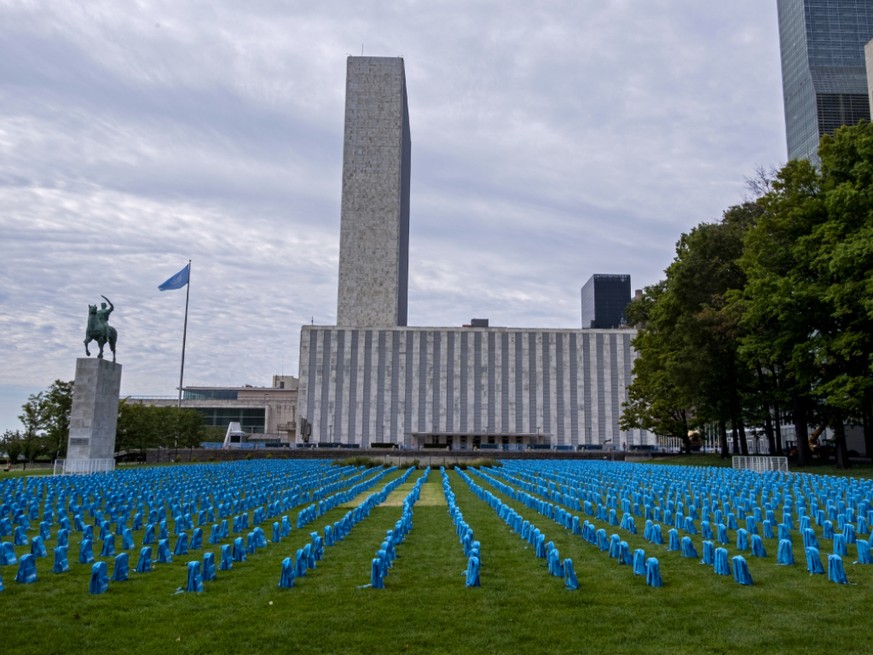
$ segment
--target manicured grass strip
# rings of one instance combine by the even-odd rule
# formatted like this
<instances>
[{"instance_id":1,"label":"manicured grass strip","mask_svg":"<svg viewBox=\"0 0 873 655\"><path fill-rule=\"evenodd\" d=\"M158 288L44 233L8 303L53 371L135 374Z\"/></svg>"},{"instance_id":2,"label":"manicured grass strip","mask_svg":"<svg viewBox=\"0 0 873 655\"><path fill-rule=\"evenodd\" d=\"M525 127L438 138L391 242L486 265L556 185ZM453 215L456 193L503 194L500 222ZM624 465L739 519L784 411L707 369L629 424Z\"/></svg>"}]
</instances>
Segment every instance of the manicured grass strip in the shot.
<instances>
[{"instance_id":1,"label":"manicured grass strip","mask_svg":"<svg viewBox=\"0 0 873 655\"><path fill-rule=\"evenodd\" d=\"M438 483L435 487L432 479L423 485L420 497L415 506L417 507L426 506L439 506L446 507L446 500ZM406 496L416 483L413 481L405 483L395 492L389 497L383 505L388 506L402 506L404 500ZM439 472L432 470L430 475L439 477Z\"/></svg>"}]
</instances>

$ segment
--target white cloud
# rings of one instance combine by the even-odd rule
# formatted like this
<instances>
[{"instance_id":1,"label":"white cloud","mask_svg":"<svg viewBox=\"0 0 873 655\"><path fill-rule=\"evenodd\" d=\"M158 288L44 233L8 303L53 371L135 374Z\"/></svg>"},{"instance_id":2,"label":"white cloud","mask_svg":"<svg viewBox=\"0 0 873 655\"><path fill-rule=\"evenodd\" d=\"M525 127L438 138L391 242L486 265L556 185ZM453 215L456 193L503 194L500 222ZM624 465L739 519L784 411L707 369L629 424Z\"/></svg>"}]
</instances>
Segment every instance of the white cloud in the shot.
<instances>
[{"instance_id":1,"label":"white cloud","mask_svg":"<svg viewBox=\"0 0 873 655\"><path fill-rule=\"evenodd\" d=\"M775 8L755 0L716 5L691 0L638 2L593 0L472 2L274 2L58 2L18 3L0 6L0 228L5 252L0 261L1 398L45 388L56 378L71 379L81 353L86 308L104 293L115 302L124 393L174 395L177 381L185 291L159 293L155 287L193 258L186 381L209 384L267 384L275 372L296 373L300 324L334 322L346 55L402 55L405 59L413 141L410 284L411 324L460 324L475 316L503 326L578 326L580 285L594 272L628 272L636 288L659 280L681 232L743 200L743 177L785 158ZM17 427L16 414L3 404L0 429Z\"/></svg>"}]
</instances>

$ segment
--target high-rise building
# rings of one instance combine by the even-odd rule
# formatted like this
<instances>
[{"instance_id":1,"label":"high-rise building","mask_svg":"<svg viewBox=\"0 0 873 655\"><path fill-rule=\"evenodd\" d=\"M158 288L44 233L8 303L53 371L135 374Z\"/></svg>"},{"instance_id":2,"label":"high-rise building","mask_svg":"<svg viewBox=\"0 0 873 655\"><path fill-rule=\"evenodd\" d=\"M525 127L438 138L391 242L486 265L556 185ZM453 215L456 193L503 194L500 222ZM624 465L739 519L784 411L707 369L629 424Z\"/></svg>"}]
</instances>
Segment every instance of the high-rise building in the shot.
<instances>
[{"instance_id":1,"label":"high-rise building","mask_svg":"<svg viewBox=\"0 0 873 655\"><path fill-rule=\"evenodd\" d=\"M870 120L870 108L867 93L864 46L873 36L873 0L777 0L788 155L788 159L807 159L817 164L819 142L822 135L831 134L841 125L852 125L863 119Z\"/></svg>"},{"instance_id":2,"label":"high-rise building","mask_svg":"<svg viewBox=\"0 0 873 655\"><path fill-rule=\"evenodd\" d=\"M582 329L615 329L625 325L625 311L631 300L631 284L630 275L624 274L593 274L581 289Z\"/></svg>"},{"instance_id":3,"label":"high-rise building","mask_svg":"<svg viewBox=\"0 0 873 655\"><path fill-rule=\"evenodd\" d=\"M309 443L358 447L493 449L601 449L606 442L633 448L652 448L656 443L655 435L643 429L622 429L621 416L636 354L632 346L634 330L527 329L490 326L488 319L474 319L465 327L408 327L406 323L409 172L409 127L402 59L351 57L348 64L337 326L304 325L301 330L297 403L298 434ZM630 276L605 276L625 279L624 306L630 301Z\"/></svg>"},{"instance_id":4,"label":"high-rise building","mask_svg":"<svg viewBox=\"0 0 873 655\"><path fill-rule=\"evenodd\" d=\"M343 163L337 325L367 328L387 328L407 325L407 309L410 164L411 144L403 59L382 57L349 57L347 61L345 128Z\"/></svg>"}]
</instances>

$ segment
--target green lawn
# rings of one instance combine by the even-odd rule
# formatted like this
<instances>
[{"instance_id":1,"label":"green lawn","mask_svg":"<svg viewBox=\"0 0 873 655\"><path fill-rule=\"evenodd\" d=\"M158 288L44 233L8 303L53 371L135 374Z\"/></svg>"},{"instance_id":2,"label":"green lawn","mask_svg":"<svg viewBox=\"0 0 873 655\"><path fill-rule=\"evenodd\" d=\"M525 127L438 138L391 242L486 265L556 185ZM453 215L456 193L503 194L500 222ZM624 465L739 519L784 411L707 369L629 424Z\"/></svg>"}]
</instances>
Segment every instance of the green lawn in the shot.
<instances>
[{"instance_id":1,"label":"green lawn","mask_svg":"<svg viewBox=\"0 0 873 655\"><path fill-rule=\"evenodd\" d=\"M793 461L789 459L789 470L798 473L811 473L821 475L834 475L844 477L873 478L873 464L866 462L853 462L851 468L845 469L840 469L831 461L821 461L815 460L807 467L798 467ZM701 466L709 466L729 468L733 465L731 457L723 459L718 455L712 454L695 453L665 457L657 457L641 460L646 463L674 465Z\"/></svg>"},{"instance_id":2,"label":"green lawn","mask_svg":"<svg viewBox=\"0 0 873 655\"><path fill-rule=\"evenodd\" d=\"M850 585L835 585L824 576L808 576L797 536L794 568L775 565L776 542L765 539L769 557L761 560L746 554L756 585L746 588L700 564L624 532L622 538L660 559L664 588L651 588L629 569L529 508L497 494L555 542L563 558L573 559L581 589L568 592L560 579L548 575L546 565L485 503L472 494L454 471L449 474L458 505L482 546L481 588L464 587L465 560L442 494L439 470L433 470L414 511L414 527L404 543L382 591L368 588L371 560L386 532L401 515L400 499L422 472L416 471L391 499L356 526L345 540L325 550L324 559L291 589L277 588L281 560L309 541L308 533L341 518L349 507L337 508L277 544L271 544L206 585L202 594L176 593L186 582L186 562L200 557L202 550L120 583L111 583L108 593L94 597L87 592L91 566L75 563L79 537L75 532L70 539L70 573L51 574L51 558L38 561L39 581L29 586L15 583L16 566L0 567L6 590L0 594L4 653L128 652L137 653L519 653L531 650L540 653L801 653L866 652L870 604L873 599L873 566L852 565L850 557L844 558ZM376 490L401 472L396 472L375 486ZM131 552L131 572L137 560Z\"/></svg>"}]
</instances>

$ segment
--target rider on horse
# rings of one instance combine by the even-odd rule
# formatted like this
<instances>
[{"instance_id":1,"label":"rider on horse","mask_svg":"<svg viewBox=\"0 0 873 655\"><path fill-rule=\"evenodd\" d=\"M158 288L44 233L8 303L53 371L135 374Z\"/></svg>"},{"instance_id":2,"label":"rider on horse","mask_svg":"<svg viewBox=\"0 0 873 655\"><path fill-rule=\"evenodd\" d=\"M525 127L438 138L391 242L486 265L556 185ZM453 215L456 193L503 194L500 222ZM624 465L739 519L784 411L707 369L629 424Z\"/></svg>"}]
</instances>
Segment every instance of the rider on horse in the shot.
<instances>
[{"instance_id":1,"label":"rider on horse","mask_svg":"<svg viewBox=\"0 0 873 655\"><path fill-rule=\"evenodd\" d=\"M104 336L104 339L109 340L110 327L108 321L109 316L114 309L114 307L110 300L104 296L102 296L106 302L101 303L101 308L96 311L96 321Z\"/></svg>"},{"instance_id":2,"label":"rider on horse","mask_svg":"<svg viewBox=\"0 0 873 655\"><path fill-rule=\"evenodd\" d=\"M114 307L110 300L104 296L100 296L105 300L98 311L97 305L89 305L89 317L84 344L85 346L86 355L90 356L88 345L91 340L96 340L100 349L97 357L102 359L104 345L108 343L113 356L113 363L115 360L115 346L117 338L117 331L109 325L108 318L114 309Z\"/></svg>"}]
</instances>

